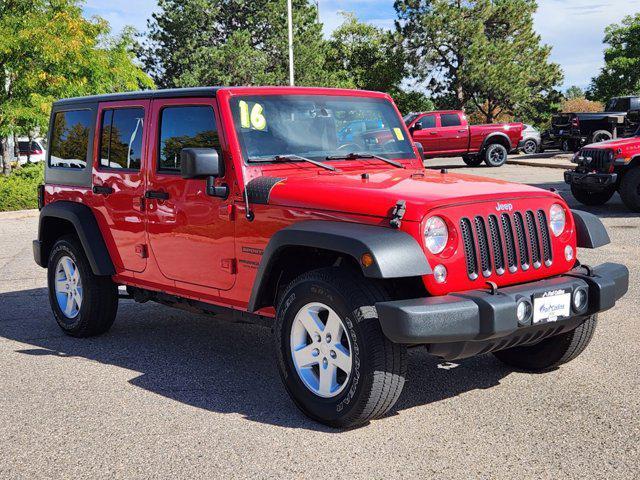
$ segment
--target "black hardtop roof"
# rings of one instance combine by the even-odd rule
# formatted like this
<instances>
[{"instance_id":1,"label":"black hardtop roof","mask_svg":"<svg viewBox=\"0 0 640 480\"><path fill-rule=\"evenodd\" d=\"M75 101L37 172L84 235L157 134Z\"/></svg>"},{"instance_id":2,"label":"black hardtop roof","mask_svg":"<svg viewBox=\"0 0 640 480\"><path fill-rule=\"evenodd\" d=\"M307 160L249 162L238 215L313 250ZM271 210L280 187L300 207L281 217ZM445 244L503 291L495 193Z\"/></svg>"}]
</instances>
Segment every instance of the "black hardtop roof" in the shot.
<instances>
[{"instance_id":1,"label":"black hardtop roof","mask_svg":"<svg viewBox=\"0 0 640 480\"><path fill-rule=\"evenodd\" d=\"M65 106L75 104L79 104L138 99L171 98L196 97L215 97L216 93L221 87L195 87L191 88L162 89L158 90L148 90L128 92L97 95L62 99L54 102L53 106Z\"/></svg>"}]
</instances>

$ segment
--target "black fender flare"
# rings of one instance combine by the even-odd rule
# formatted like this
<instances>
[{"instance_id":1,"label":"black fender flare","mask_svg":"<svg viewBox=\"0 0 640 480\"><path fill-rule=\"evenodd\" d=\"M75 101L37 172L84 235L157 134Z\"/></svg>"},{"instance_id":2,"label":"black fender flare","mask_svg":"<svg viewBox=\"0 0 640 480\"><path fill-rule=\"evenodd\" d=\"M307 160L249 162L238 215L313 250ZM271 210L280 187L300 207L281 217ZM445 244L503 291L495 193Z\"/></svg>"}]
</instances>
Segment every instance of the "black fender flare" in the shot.
<instances>
[{"instance_id":1,"label":"black fender flare","mask_svg":"<svg viewBox=\"0 0 640 480\"><path fill-rule=\"evenodd\" d=\"M248 307L249 312L254 312L265 305L261 304L263 296L268 289L267 283L272 269L279 254L285 248L291 246L309 247L338 252L353 257L362 270L363 275L369 278L382 279L415 277L429 275L432 271L424 252L416 240L406 232L385 227L343 222L309 220L300 222L281 229L272 236L263 254L254 283ZM370 253L375 261L368 268L362 265L361 258L364 253Z\"/></svg>"},{"instance_id":2,"label":"black fender flare","mask_svg":"<svg viewBox=\"0 0 640 480\"><path fill-rule=\"evenodd\" d=\"M47 218L56 218L68 221L73 225L94 274L102 276L110 276L116 273L112 260L96 219L90 208L86 205L70 201L56 201L43 207L40 213L38 239L34 244L34 254L39 265L46 268L49 252L47 246L45 224Z\"/></svg>"},{"instance_id":3,"label":"black fender flare","mask_svg":"<svg viewBox=\"0 0 640 480\"><path fill-rule=\"evenodd\" d=\"M592 249L601 247L610 243L610 238L604 225L598 217L590 213L579 210L571 210L573 216L576 229L577 246L581 248L587 248Z\"/></svg>"},{"instance_id":4,"label":"black fender flare","mask_svg":"<svg viewBox=\"0 0 640 480\"><path fill-rule=\"evenodd\" d=\"M490 134L484 139L481 149L481 151L484 151L492 140L498 137L502 138L507 141L508 145L509 145L508 149L508 153L509 153L513 150L513 146L510 139L506 133L502 132L494 132Z\"/></svg>"}]
</instances>

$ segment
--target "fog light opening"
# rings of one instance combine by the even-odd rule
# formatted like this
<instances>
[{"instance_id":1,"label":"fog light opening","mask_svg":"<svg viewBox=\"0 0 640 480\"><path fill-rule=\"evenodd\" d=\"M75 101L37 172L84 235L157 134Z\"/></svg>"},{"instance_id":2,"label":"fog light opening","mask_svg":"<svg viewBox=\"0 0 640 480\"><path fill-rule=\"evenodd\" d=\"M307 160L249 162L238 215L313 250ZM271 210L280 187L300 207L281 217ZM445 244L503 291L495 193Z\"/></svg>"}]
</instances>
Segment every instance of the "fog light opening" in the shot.
<instances>
[{"instance_id":1,"label":"fog light opening","mask_svg":"<svg viewBox=\"0 0 640 480\"><path fill-rule=\"evenodd\" d=\"M532 308L531 303L526 300L520 300L517 305L516 315L519 324L525 325L530 323L530 319L532 312Z\"/></svg>"},{"instance_id":2,"label":"fog light opening","mask_svg":"<svg viewBox=\"0 0 640 480\"><path fill-rule=\"evenodd\" d=\"M440 284L446 282L447 276L447 270L445 266L441 264L438 264L434 269L433 274L436 282Z\"/></svg>"},{"instance_id":3,"label":"fog light opening","mask_svg":"<svg viewBox=\"0 0 640 480\"><path fill-rule=\"evenodd\" d=\"M579 288L574 291L573 296L573 304L574 310L578 312L583 311L587 307L588 299L588 295L586 289L582 288Z\"/></svg>"},{"instance_id":4,"label":"fog light opening","mask_svg":"<svg viewBox=\"0 0 640 480\"><path fill-rule=\"evenodd\" d=\"M568 244L565 248L565 258L568 262L569 261L573 260L574 256L574 253L573 248L569 245Z\"/></svg>"}]
</instances>

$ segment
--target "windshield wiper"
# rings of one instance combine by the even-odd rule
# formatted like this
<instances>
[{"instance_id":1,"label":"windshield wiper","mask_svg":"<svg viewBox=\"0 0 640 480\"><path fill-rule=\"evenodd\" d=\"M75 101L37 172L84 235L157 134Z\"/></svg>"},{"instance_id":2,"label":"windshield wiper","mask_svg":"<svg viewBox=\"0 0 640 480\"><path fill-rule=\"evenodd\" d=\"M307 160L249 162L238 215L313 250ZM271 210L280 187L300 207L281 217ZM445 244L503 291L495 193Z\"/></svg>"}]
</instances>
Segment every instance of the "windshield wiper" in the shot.
<instances>
[{"instance_id":1,"label":"windshield wiper","mask_svg":"<svg viewBox=\"0 0 640 480\"><path fill-rule=\"evenodd\" d=\"M272 158L273 161L279 162L294 161L298 160L306 162L323 168L331 171L335 171L337 169L334 167L326 164L319 161L313 160L299 155L293 154L287 155L277 155ZM259 162L270 161L267 159L260 159L250 158L248 162Z\"/></svg>"},{"instance_id":2,"label":"windshield wiper","mask_svg":"<svg viewBox=\"0 0 640 480\"><path fill-rule=\"evenodd\" d=\"M400 168L405 168L402 164L396 161L380 156L374 154L366 153L351 152L345 155L326 156L326 160L345 160L368 159L377 159L394 166Z\"/></svg>"}]
</instances>

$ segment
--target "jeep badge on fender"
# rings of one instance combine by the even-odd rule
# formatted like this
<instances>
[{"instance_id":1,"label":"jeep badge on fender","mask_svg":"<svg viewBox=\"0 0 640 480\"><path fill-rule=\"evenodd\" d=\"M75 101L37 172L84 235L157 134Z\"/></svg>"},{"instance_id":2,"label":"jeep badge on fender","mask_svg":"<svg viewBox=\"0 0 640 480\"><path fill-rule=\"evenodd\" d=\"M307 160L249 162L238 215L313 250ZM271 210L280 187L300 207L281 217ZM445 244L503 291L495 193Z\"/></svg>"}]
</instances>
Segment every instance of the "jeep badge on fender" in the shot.
<instances>
[{"instance_id":1,"label":"jeep badge on fender","mask_svg":"<svg viewBox=\"0 0 640 480\"><path fill-rule=\"evenodd\" d=\"M334 427L351 427L385 415L399 399L405 380L407 347L421 345L430 353L448 361L490 352L510 366L537 372L553 369L581 354L593 336L597 313L613 307L629 288L627 267L611 263L583 268L576 259L577 248L595 248L610 242L602 223L591 214L571 210L558 194L537 188L460 174L425 171L418 149L391 98L383 93L335 89L280 87L207 87L139 92L59 100L52 109L38 237L32 244L36 263L48 269L49 296L54 318L65 333L79 338L102 334L112 326L120 298L154 302L237 321L254 322L271 327L282 382L296 405L311 418Z\"/></svg>"}]
</instances>

